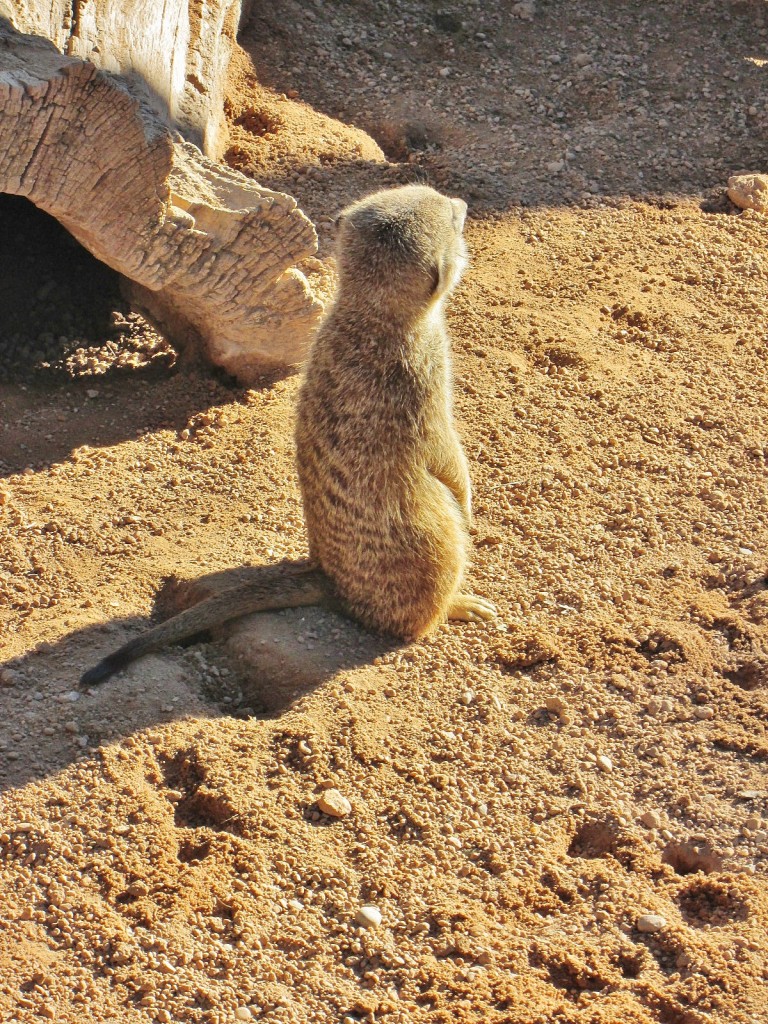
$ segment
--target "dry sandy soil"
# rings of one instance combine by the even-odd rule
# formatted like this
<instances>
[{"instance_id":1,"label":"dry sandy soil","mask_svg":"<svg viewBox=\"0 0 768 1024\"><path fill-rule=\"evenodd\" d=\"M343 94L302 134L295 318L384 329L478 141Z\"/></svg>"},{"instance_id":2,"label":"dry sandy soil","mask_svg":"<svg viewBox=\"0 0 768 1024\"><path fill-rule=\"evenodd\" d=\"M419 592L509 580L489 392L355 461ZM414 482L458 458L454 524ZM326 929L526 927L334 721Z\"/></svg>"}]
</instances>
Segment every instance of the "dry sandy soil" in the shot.
<instances>
[{"instance_id":1,"label":"dry sandy soil","mask_svg":"<svg viewBox=\"0 0 768 1024\"><path fill-rule=\"evenodd\" d=\"M195 577L304 555L302 515L291 455L296 377L246 390L217 375L176 373L171 349L121 305L111 277L23 202L2 205L0 351L0 684L0 1020L442 1024L764 1024L768 1019L768 511L766 217L731 207L723 191L729 173L766 169L768 24L764 3L594 0L452 4L270 0L256 5L230 80L230 164L297 197L318 226L321 258L330 259L333 214L350 199L384 185L420 179L469 200L472 264L448 312L455 346L456 412L474 476L477 527L471 585L501 609L495 626L447 626L431 639L400 649L321 612L282 613L235 629L232 637L150 657L89 695L75 689L80 671L144 625L164 576ZM330 786L352 803L343 819L322 814L317 803ZM380 924L355 923L363 905L378 907Z\"/></svg>"}]
</instances>

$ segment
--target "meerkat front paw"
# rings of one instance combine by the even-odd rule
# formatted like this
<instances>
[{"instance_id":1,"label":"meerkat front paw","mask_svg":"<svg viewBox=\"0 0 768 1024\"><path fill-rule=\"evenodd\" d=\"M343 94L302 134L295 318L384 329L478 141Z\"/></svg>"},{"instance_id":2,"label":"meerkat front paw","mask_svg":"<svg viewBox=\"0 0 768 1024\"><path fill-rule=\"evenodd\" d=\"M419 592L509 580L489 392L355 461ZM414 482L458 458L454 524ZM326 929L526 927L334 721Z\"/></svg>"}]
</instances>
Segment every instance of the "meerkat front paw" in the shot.
<instances>
[{"instance_id":1,"label":"meerkat front paw","mask_svg":"<svg viewBox=\"0 0 768 1024\"><path fill-rule=\"evenodd\" d=\"M448 619L475 622L489 621L497 617L497 611L495 605L484 598L471 594L460 593L454 599L448 611Z\"/></svg>"}]
</instances>

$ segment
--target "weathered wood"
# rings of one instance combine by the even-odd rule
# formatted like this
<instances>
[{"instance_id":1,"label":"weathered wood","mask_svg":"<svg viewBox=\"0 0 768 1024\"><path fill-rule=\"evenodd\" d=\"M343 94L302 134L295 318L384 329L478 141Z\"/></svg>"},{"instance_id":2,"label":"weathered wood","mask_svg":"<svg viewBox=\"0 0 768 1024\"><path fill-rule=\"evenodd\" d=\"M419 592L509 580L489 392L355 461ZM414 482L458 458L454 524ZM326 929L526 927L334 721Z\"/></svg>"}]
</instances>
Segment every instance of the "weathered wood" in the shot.
<instances>
[{"instance_id":1,"label":"weathered wood","mask_svg":"<svg viewBox=\"0 0 768 1024\"><path fill-rule=\"evenodd\" d=\"M22 195L57 219L98 258L125 276L131 299L156 320L178 347L222 366L246 383L263 370L293 365L302 359L309 335L321 309L301 267L315 269L316 231L291 197L263 188L241 175L211 161L167 124L140 77L115 76L61 53L48 40L18 33L0 20L0 191Z\"/></svg>"},{"instance_id":2,"label":"weathered wood","mask_svg":"<svg viewBox=\"0 0 768 1024\"><path fill-rule=\"evenodd\" d=\"M87 61L107 73L139 76L149 87L172 124L213 159L220 157L225 139L223 105L226 74L242 14L250 0L208 0L204 3L184 0L49 0L0 0L0 16L6 17L18 31L48 38L61 53Z\"/></svg>"}]
</instances>

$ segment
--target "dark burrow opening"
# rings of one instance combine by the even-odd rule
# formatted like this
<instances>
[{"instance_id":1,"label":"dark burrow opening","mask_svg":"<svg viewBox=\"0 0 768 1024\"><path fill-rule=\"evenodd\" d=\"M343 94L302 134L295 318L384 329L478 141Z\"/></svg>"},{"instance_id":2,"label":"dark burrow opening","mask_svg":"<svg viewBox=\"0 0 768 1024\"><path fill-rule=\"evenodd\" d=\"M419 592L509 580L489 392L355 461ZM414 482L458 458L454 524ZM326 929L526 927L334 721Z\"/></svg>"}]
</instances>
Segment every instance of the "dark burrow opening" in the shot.
<instances>
[{"instance_id":1,"label":"dark burrow opening","mask_svg":"<svg viewBox=\"0 0 768 1024\"><path fill-rule=\"evenodd\" d=\"M120 292L121 275L94 257L56 220L23 197L0 193L0 381L12 382L49 375L76 377L102 374L117 367L136 368L159 359L167 366L175 355L163 338L139 315L131 312Z\"/></svg>"}]
</instances>

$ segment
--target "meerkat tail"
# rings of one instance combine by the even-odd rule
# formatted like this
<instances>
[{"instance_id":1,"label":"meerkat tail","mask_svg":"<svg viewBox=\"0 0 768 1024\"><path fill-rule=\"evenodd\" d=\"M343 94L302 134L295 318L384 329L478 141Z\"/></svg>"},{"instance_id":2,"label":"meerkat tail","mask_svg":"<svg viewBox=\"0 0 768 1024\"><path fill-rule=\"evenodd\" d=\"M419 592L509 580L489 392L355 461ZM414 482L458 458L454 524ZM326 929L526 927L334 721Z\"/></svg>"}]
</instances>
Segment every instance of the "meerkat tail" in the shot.
<instances>
[{"instance_id":1,"label":"meerkat tail","mask_svg":"<svg viewBox=\"0 0 768 1024\"><path fill-rule=\"evenodd\" d=\"M183 611L130 641L83 674L80 679L80 686L86 688L97 685L139 658L163 647L176 644L195 635L255 612L266 611L333 603L328 579L322 573L314 570L308 570L300 576L267 586L263 582L241 585L215 595Z\"/></svg>"}]
</instances>

